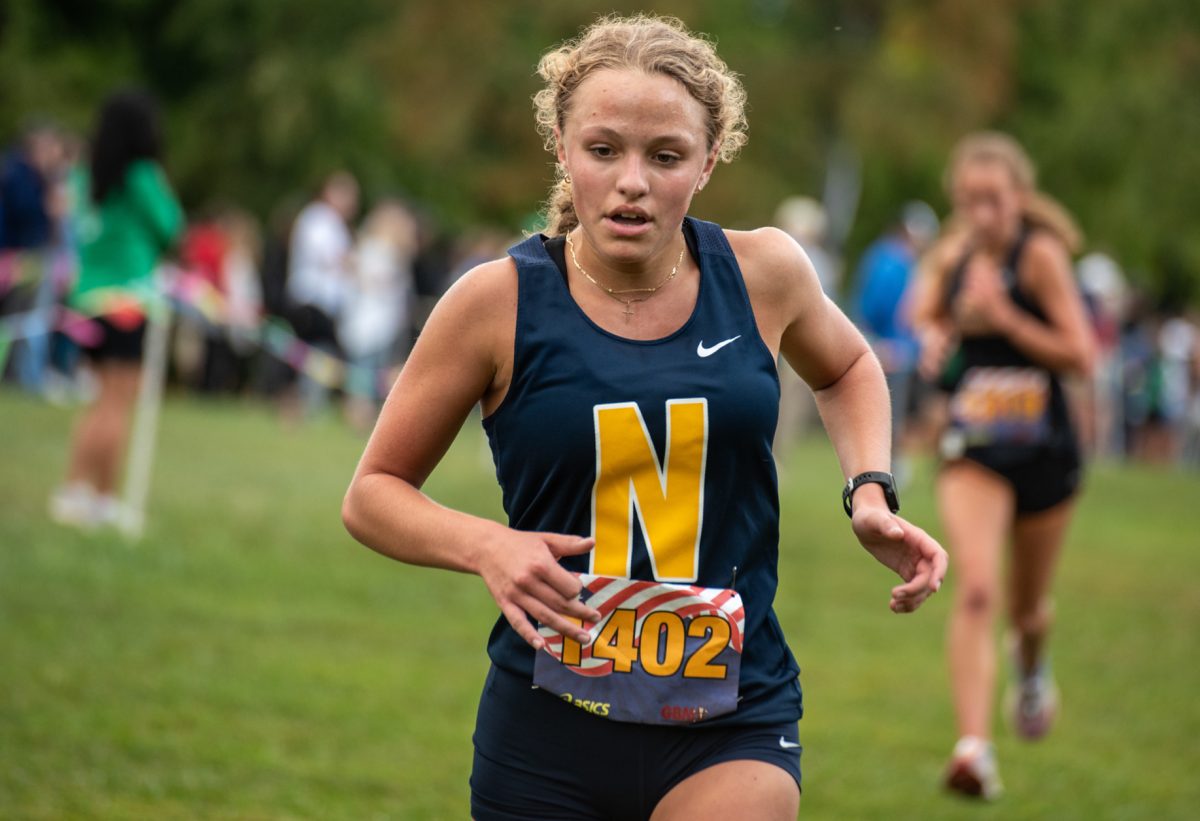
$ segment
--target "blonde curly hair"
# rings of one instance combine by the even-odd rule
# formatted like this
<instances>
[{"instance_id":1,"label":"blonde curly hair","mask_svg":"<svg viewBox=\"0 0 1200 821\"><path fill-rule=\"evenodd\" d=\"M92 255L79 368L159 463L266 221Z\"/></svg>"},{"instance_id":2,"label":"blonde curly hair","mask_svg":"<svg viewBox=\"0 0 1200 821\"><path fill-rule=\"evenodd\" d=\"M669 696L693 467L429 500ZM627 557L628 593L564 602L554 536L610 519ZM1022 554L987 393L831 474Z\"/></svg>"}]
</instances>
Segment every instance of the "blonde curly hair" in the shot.
<instances>
[{"instance_id":1,"label":"blonde curly hair","mask_svg":"<svg viewBox=\"0 0 1200 821\"><path fill-rule=\"evenodd\" d=\"M719 161L730 162L747 140L746 95L740 80L717 54L711 42L689 31L678 18L640 14L628 17L608 16L598 19L578 37L546 53L538 63L538 73L547 84L533 96L538 130L550 152L556 149L555 129L562 131L577 87L593 72L606 69L628 69L663 74L680 82L707 113L708 150L716 150ZM546 232L552 236L564 234L578 224L570 186L560 166L546 205Z\"/></svg>"}]
</instances>

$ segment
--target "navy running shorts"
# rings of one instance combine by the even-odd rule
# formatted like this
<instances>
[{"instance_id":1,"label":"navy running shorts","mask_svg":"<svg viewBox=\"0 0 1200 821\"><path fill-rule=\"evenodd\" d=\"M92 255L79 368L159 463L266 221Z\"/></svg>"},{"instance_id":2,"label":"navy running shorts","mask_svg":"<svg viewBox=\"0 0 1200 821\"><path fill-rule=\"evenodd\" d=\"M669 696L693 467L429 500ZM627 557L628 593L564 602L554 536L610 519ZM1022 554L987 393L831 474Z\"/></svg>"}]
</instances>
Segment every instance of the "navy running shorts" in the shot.
<instances>
[{"instance_id":1,"label":"navy running shorts","mask_svg":"<svg viewBox=\"0 0 1200 821\"><path fill-rule=\"evenodd\" d=\"M530 684L528 680L492 666L482 693L473 741L475 749L470 785L472 817L477 821L530 821L534 819L648 819L659 801L678 783L709 766L736 760L764 761L783 768L800 784L800 752L797 722L768 725L706 727L699 725L677 727L616 722L596 716Z\"/></svg>"}]
</instances>

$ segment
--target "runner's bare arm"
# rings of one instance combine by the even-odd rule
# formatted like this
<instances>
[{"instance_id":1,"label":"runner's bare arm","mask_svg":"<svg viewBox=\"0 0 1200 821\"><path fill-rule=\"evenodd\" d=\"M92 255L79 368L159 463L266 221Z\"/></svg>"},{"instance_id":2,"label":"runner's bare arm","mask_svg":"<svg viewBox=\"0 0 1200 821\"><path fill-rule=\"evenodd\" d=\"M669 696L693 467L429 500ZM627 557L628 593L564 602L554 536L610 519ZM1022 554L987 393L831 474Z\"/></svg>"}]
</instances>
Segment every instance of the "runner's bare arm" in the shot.
<instances>
[{"instance_id":1,"label":"runner's bare arm","mask_svg":"<svg viewBox=\"0 0 1200 821\"><path fill-rule=\"evenodd\" d=\"M782 232L765 229L740 236L735 249L743 263L756 315L768 346L775 344L788 362L813 389L821 415L845 476L889 468L891 446L889 397L882 369L862 335L821 290L817 277L801 248ZM853 526L856 537L875 558L901 576L905 583L892 588L890 607L897 612L911 612L939 588L946 569L946 553L926 532L889 511L880 486L868 483L855 492Z\"/></svg>"},{"instance_id":2,"label":"runner's bare arm","mask_svg":"<svg viewBox=\"0 0 1200 821\"><path fill-rule=\"evenodd\" d=\"M1096 355L1094 337L1082 298L1073 279L1070 260L1066 251L1057 240L1047 235L1035 233L1028 241L1026 264L1028 268L1028 287L1047 318L1046 323L1015 309L1002 318L1000 329L1018 349L1036 361L1055 370L1089 375L1093 368Z\"/></svg>"},{"instance_id":3,"label":"runner's bare arm","mask_svg":"<svg viewBox=\"0 0 1200 821\"><path fill-rule=\"evenodd\" d=\"M965 244L963 236L954 234L939 239L921 259L918 265L911 304L911 320L920 344L918 370L926 380L934 380L942 370L956 340L956 334L952 322L944 309L943 298L946 277L950 268L963 251Z\"/></svg>"},{"instance_id":4,"label":"runner's bare arm","mask_svg":"<svg viewBox=\"0 0 1200 821\"><path fill-rule=\"evenodd\" d=\"M741 263L762 337L774 354L779 352L815 393L822 417L847 477L868 470L884 470L890 463L890 418L887 389L879 363L861 333L823 293L813 267L799 245L786 234L773 228L746 233L731 233L731 241Z\"/></svg>"},{"instance_id":5,"label":"runner's bare arm","mask_svg":"<svg viewBox=\"0 0 1200 821\"><path fill-rule=\"evenodd\" d=\"M518 532L493 521L441 506L419 489L450 446L472 407L479 402L493 406L510 378L516 307L516 270L509 259L484 264L468 273L446 293L431 315L383 409L349 487L342 507L342 519L351 536L380 553L406 563L480 574L506 617L523 638L535 645L540 641L525 612L563 633L580 631L563 616L591 618L595 612L578 601L580 582L557 564L557 557L587 552L592 540L567 535Z\"/></svg>"}]
</instances>

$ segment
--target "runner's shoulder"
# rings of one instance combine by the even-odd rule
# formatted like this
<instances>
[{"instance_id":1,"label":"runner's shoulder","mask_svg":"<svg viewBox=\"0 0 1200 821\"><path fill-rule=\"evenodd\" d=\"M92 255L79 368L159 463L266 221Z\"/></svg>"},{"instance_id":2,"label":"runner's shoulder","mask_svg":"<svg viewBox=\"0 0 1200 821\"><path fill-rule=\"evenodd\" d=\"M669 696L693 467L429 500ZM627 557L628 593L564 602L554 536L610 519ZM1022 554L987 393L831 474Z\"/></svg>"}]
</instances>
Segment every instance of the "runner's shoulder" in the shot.
<instances>
[{"instance_id":1,"label":"runner's shoulder","mask_svg":"<svg viewBox=\"0 0 1200 821\"><path fill-rule=\"evenodd\" d=\"M808 289L821 289L815 270L808 256L798 242L784 231L773 227L763 227L749 231L725 230L726 236L735 254L748 290L756 304L761 300L789 300Z\"/></svg>"},{"instance_id":2,"label":"runner's shoulder","mask_svg":"<svg viewBox=\"0 0 1200 821\"><path fill-rule=\"evenodd\" d=\"M1035 293L1042 293L1048 298L1070 286L1073 280L1070 254L1065 244L1059 237L1049 230L1035 228L1030 234L1025 244L1024 259L1019 272L1022 286Z\"/></svg>"},{"instance_id":3,"label":"runner's shoulder","mask_svg":"<svg viewBox=\"0 0 1200 821\"><path fill-rule=\"evenodd\" d=\"M471 349L489 361L501 361L512 348L515 333L517 297L517 273L515 263L508 257L482 263L467 271L452 284L437 302L421 331L421 337L427 337L436 349L457 350L461 354Z\"/></svg>"},{"instance_id":4,"label":"runner's shoulder","mask_svg":"<svg viewBox=\"0 0 1200 821\"><path fill-rule=\"evenodd\" d=\"M517 301L517 267L509 256L482 263L472 268L458 278L438 301L434 313L439 319L447 317L470 320L474 322L491 322L502 318L510 311L515 312Z\"/></svg>"}]
</instances>

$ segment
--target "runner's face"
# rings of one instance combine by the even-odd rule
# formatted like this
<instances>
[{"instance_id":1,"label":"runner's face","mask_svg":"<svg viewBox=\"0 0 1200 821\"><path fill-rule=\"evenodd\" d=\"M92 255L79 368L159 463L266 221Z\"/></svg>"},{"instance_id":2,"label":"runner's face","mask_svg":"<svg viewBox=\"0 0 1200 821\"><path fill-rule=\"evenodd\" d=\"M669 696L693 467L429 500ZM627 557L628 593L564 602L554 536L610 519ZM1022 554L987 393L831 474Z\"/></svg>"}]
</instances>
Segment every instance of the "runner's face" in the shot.
<instances>
[{"instance_id":1,"label":"runner's face","mask_svg":"<svg viewBox=\"0 0 1200 821\"><path fill-rule=\"evenodd\" d=\"M960 167L955 174L953 197L956 211L964 218L976 240L982 245L993 248L1004 248L1014 240L1020 223L1021 197L1010 171L1002 162L969 162Z\"/></svg>"},{"instance_id":2,"label":"runner's face","mask_svg":"<svg viewBox=\"0 0 1200 821\"><path fill-rule=\"evenodd\" d=\"M577 87L558 140L558 158L571 176L575 209L586 241L592 252L614 268L659 267L662 258L678 255L680 225L698 185L708 181L716 156L707 146L706 112L679 81L662 74L648 74L635 70L604 70L593 73Z\"/></svg>"}]
</instances>

